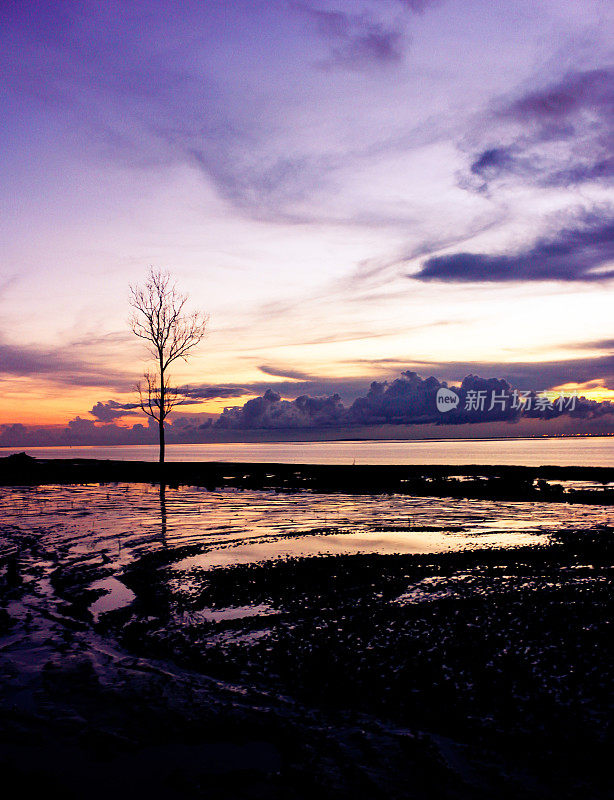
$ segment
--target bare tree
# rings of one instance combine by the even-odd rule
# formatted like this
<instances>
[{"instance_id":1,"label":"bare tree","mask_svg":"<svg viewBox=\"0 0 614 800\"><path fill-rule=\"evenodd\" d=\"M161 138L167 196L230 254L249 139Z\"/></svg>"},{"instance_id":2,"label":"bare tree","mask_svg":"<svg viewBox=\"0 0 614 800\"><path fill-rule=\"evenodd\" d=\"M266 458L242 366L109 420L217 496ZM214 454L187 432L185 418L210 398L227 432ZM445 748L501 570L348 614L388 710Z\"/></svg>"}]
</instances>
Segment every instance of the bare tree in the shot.
<instances>
[{"instance_id":1,"label":"bare tree","mask_svg":"<svg viewBox=\"0 0 614 800\"><path fill-rule=\"evenodd\" d=\"M171 386L168 370L171 364L179 359L187 360L190 353L201 341L205 334L208 318L204 313L184 311L188 296L180 294L169 272L151 268L144 286L130 286L130 304L134 310L129 323L134 334L147 342L150 351L156 362L156 370L145 372L144 381L137 384L141 410L159 423L159 460L162 464L165 459L165 438L164 423L167 416L180 399L177 389Z\"/></svg>"}]
</instances>

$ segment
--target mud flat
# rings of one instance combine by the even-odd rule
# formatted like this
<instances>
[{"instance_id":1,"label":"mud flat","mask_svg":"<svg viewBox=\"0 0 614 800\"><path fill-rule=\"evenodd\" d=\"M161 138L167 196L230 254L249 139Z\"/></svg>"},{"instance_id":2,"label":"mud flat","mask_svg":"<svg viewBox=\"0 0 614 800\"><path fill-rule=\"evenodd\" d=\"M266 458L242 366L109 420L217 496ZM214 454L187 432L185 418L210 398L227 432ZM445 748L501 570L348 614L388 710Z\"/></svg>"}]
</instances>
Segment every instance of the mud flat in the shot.
<instances>
[{"instance_id":1,"label":"mud flat","mask_svg":"<svg viewBox=\"0 0 614 800\"><path fill-rule=\"evenodd\" d=\"M0 762L5 777L15 779L22 790L59 791L65 798L121 796L239 798L600 798L611 797L613 682L612 639L614 530L608 524L539 534L532 546L471 548L438 553L313 555L221 566L200 557L212 546L193 537L162 541L136 531L113 551L110 535L99 548L91 535L65 537L60 516L31 518L23 514L0 529ZM83 511L72 508L72 525Z\"/></svg>"}]
</instances>

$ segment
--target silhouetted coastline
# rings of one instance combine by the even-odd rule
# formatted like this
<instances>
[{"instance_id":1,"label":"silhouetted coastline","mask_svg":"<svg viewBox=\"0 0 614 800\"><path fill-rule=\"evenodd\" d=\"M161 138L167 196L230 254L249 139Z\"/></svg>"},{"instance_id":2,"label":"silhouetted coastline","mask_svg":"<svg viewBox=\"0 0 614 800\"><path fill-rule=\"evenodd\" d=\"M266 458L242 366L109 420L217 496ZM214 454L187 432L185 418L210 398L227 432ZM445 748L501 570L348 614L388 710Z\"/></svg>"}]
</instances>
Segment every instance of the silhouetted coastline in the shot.
<instances>
[{"instance_id":1,"label":"silhouetted coastline","mask_svg":"<svg viewBox=\"0 0 614 800\"><path fill-rule=\"evenodd\" d=\"M367 494L395 493L420 496L613 505L614 499L614 469L601 467L471 465L467 466L411 465L396 466L283 464L276 463L204 462L168 462L162 466L154 462L84 459L36 459L22 453L0 459L0 485L28 485L133 482L144 483L164 483L170 486L191 485L215 489L230 488L290 491L337 492ZM564 486L566 481L593 483L591 488Z\"/></svg>"}]
</instances>

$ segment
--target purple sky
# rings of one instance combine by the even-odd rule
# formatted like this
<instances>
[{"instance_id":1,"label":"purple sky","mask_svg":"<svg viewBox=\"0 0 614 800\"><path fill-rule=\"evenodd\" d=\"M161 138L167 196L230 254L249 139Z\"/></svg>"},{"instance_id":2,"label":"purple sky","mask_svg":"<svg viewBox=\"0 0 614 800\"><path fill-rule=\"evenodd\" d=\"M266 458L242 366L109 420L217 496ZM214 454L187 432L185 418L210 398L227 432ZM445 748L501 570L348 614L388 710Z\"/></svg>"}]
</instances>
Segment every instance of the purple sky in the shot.
<instances>
[{"instance_id":1,"label":"purple sky","mask_svg":"<svg viewBox=\"0 0 614 800\"><path fill-rule=\"evenodd\" d=\"M2 2L0 36L3 93L1 138L0 423L61 424L114 401L122 406L134 401L132 386L143 369L144 351L128 332L127 284L142 280L149 265L170 269L196 305L210 313L211 331L197 357L177 371L176 381L199 391L206 404L190 407L191 413L216 412L273 388L286 398L339 393L345 405L366 394L371 380L395 379L404 369L458 383L470 372L536 390L575 386L596 399L614 398L614 200L612 195L614 98L613 10L606 0L497 2L476 0L268 0L264 2L25 2Z\"/></svg>"}]
</instances>

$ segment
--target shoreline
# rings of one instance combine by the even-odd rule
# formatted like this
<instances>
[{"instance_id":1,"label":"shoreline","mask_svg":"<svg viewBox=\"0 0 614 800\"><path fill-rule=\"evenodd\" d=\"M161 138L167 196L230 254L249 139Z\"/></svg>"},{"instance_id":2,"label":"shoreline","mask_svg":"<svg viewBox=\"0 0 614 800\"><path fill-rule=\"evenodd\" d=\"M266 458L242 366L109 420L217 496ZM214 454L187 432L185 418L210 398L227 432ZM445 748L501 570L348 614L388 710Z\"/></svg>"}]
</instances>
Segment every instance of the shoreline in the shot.
<instances>
[{"instance_id":1,"label":"shoreline","mask_svg":"<svg viewBox=\"0 0 614 800\"><path fill-rule=\"evenodd\" d=\"M211 490L226 488L283 491L310 491L319 493L376 494L398 494L455 498L579 503L614 505L614 467L581 467L546 465L538 467L495 465L330 465L236 462L168 462L161 468L158 462L88 459L35 459L23 453L0 458L0 486L102 483L161 483L174 488L182 485L201 486ZM588 482L595 485L589 488L565 486L560 482Z\"/></svg>"}]
</instances>

